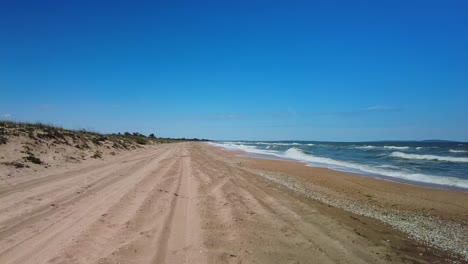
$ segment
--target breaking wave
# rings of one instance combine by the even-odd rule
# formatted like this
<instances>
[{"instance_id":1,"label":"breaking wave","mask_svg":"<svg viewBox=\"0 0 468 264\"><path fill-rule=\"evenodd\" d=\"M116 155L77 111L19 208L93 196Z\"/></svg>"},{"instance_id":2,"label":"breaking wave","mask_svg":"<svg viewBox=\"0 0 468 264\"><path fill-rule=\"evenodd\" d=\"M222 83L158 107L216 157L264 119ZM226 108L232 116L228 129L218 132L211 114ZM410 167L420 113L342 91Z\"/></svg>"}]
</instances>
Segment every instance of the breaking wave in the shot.
<instances>
[{"instance_id":1,"label":"breaking wave","mask_svg":"<svg viewBox=\"0 0 468 264\"><path fill-rule=\"evenodd\" d=\"M456 150L450 149L449 152L454 153L468 153L468 151L464 150Z\"/></svg>"},{"instance_id":2,"label":"breaking wave","mask_svg":"<svg viewBox=\"0 0 468 264\"><path fill-rule=\"evenodd\" d=\"M407 146L400 146L402 147L398 146L384 146L385 149L401 150L406 150L410 148Z\"/></svg>"},{"instance_id":3,"label":"breaking wave","mask_svg":"<svg viewBox=\"0 0 468 264\"><path fill-rule=\"evenodd\" d=\"M376 146L368 145L366 146L360 146L354 147L357 149L373 149L378 148Z\"/></svg>"},{"instance_id":4,"label":"breaking wave","mask_svg":"<svg viewBox=\"0 0 468 264\"><path fill-rule=\"evenodd\" d=\"M351 172L362 172L370 174L375 174L392 177L413 181L435 184L452 186L464 188L468 188L468 180L451 177L436 176L414 173L409 173L400 171L390 170L382 168L378 168L368 165L359 164L345 161L341 161L329 158L321 157L316 157L305 153L299 149L295 148L290 148L285 152L284 156L289 158L308 163L320 165L327 165L328 168L337 170L350 171L345 168L352 169Z\"/></svg>"},{"instance_id":5,"label":"breaking wave","mask_svg":"<svg viewBox=\"0 0 468 264\"><path fill-rule=\"evenodd\" d=\"M422 160L442 161L449 162L462 162L460 163L468 162L468 158L460 157L441 156L433 155L432 155L410 154L401 152L393 152L388 156L393 157L405 159Z\"/></svg>"},{"instance_id":6,"label":"breaking wave","mask_svg":"<svg viewBox=\"0 0 468 264\"><path fill-rule=\"evenodd\" d=\"M234 142L210 142L209 144L221 147L229 150L240 151L268 158L293 160L305 163L311 166L323 167L335 170L367 175L382 176L391 177L397 179L409 181L457 187L468 189L468 180L463 177L455 177L445 176L452 171L448 170L440 175L438 171L433 174L431 170L425 168L434 166L434 162L441 162L436 166L448 166L455 169L455 175L461 175L456 173L459 170L457 166L464 166L468 161L468 157L458 156L441 156L436 153L431 153L423 154L422 150L417 151L421 154L404 153L399 151L387 152L384 147L408 148L410 147L363 145L359 146L351 145L347 148L339 148L329 147L327 151L323 148L314 148L308 147L309 142L300 144L293 142L289 143L281 142ZM404 165L409 163L402 163L396 159L416 160L420 160L420 165L416 166ZM362 148L362 154L357 150L349 152L348 148ZM365 151L374 148L379 152L373 153ZM275 147L275 144L281 144L281 146L290 146L285 148ZM331 157L327 155L333 155L338 151L340 156L336 155ZM423 149L431 149L430 146ZM416 146L412 148L416 151ZM448 163L458 163L457 165Z\"/></svg>"}]
</instances>

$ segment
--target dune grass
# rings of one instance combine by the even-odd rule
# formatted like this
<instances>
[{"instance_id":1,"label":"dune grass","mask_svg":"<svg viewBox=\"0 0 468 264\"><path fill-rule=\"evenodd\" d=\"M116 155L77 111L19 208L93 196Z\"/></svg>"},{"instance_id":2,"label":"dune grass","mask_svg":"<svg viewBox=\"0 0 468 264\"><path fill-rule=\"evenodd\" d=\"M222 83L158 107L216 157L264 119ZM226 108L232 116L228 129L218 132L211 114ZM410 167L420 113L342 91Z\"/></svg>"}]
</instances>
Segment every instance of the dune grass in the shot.
<instances>
[{"instance_id":1,"label":"dune grass","mask_svg":"<svg viewBox=\"0 0 468 264\"><path fill-rule=\"evenodd\" d=\"M156 143L167 143L185 141L208 141L205 139L200 139L194 138L190 139L184 138L166 138L156 137L152 132L148 137L138 132L129 133L129 132L120 133L104 134L94 131L83 129L76 130L63 128L63 127L52 124L48 124L40 122L31 123L27 122L22 122L4 121L0 120L0 144L6 144L8 141L8 137L13 136L27 135L29 137L33 139L47 139L56 141L58 143L70 144L70 141L77 142L76 147L85 149L89 147L88 141L97 146L101 146L104 142L109 141L113 143L112 145L114 148L127 149L134 145L144 145Z\"/></svg>"}]
</instances>

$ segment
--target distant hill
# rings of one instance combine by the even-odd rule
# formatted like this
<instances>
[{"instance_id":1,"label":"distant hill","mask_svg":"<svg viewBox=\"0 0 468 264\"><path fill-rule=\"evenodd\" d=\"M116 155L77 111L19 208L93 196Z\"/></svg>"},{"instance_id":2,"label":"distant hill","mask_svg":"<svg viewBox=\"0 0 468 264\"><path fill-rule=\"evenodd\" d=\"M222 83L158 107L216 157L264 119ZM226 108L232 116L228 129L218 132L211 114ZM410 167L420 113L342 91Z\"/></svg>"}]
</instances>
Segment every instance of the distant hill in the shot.
<instances>
[{"instance_id":1,"label":"distant hill","mask_svg":"<svg viewBox=\"0 0 468 264\"><path fill-rule=\"evenodd\" d=\"M429 139L427 140L387 140L369 141L370 142L379 142L377 143L393 142L397 143L400 142L417 142L434 143L463 143L459 141L444 140L436 139Z\"/></svg>"},{"instance_id":2,"label":"distant hill","mask_svg":"<svg viewBox=\"0 0 468 264\"><path fill-rule=\"evenodd\" d=\"M460 143L457 141L444 140L436 139L432 139L428 140L422 140L421 142L437 143Z\"/></svg>"}]
</instances>

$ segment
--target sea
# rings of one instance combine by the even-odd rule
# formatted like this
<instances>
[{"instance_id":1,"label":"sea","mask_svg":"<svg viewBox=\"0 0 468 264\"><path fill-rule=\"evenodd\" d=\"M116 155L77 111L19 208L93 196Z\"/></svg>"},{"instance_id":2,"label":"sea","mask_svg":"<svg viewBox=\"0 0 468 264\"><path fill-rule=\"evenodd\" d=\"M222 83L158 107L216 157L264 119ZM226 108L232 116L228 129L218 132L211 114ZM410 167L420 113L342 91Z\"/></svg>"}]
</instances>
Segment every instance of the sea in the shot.
<instances>
[{"instance_id":1,"label":"sea","mask_svg":"<svg viewBox=\"0 0 468 264\"><path fill-rule=\"evenodd\" d=\"M368 142L330 142L308 141L215 141L209 143L229 150L242 151L248 156L259 158L292 160L304 163L309 166L316 167L322 167L334 170L352 173L386 180L419 185L435 188L464 191L468 191L468 143L462 142L448 142L402 141L394 142L390 141Z\"/></svg>"}]
</instances>

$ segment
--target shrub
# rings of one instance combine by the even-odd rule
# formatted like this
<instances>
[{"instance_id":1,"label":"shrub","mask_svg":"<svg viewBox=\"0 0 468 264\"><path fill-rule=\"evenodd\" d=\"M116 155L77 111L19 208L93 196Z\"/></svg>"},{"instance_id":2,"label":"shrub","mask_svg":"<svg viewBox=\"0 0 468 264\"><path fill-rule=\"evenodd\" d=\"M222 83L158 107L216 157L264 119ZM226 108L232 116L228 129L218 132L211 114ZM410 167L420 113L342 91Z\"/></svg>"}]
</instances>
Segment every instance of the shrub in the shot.
<instances>
[{"instance_id":1,"label":"shrub","mask_svg":"<svg viewBox=\"0 0 468 264\"><path fill-rule=\"evenodd\" d=\"M42 164L43 162L38 158L30 154L29 156L25 157L25 160L29 161L35 164Z\"/></svg>"},{"instance_id":2,"label":"shrub","mask_svg":"<svg viewBox=\"0 0 468 264\"><path fill-rule=\"evenodd\" d=\"M122 141L121 144L122 148L127 149L128 151L129 147L126 143Z\"/></svg>"},{"instance_id":3,"label":"shrub","mask_svg":"<svg viewBox=\"0 0 468 264\"><path fill-rule=\"evenodd\" d=\"M90 157L95 159L99 158L102 158L102 153L100 151L96 151L93 156Z\"/></svg>"},{"instance_id":4,"label":"shrub","mask_svg":"<svg viewBox=\"0 0 468 264\"><path fill-rule=\"evenodd\" d=\"M29 168L29 166L22 163L15 161L11 161L13 162L4 162L0 163L1 164L8 166L12 166L19 169L20 168Z\"/></svg>"},{"instance_id":5,"label":"shrub","mask_svg":"<svg viewBox=\"0 0 468 264\"><path fill-rule=\"evenodd\" d=\"M144 138L140 137L138 138L134 141L138 144L143 145L147 144L147 140Z\"/></svg>"},{"instance_id":6,"label":"shrub","mask_svg":"<svg viewBox=\"0 0 468 264\"><path fill-rule=\"evenodd\" d=\"M2 136L0 136L0 146L1 144L5 144L9 141L8 140L6 137Z\"/></svg>"},{"instance_id":7,"label":"shrub","mask_svg":"<svg viewBox=\"0 0 468 264\"><path fill-rule=\"evenodd\" d=\"M34 137L34 132L32 131L28 131L28 134L29 138L34 139L36 139L35 135Z\"/></svg>"},{"instance_id":8,"label":"shrub","mask_svg":"<svg viewBox=\"0 0 468 264\"><path fill-rule=\"evenodd\" d=\"M97 138L93 138L91 141L96 145L98 146L102 145L100 140Z\"/></svg>"}]
</instances>

